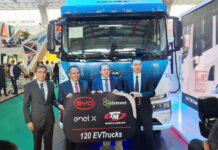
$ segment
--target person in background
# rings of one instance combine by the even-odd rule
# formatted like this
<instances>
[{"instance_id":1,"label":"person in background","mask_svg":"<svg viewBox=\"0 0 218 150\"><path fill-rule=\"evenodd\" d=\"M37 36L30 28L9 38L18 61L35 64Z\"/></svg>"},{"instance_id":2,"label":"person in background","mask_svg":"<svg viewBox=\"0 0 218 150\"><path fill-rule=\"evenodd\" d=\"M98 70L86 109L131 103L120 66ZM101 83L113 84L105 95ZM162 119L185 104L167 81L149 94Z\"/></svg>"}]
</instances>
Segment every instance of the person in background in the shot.
<instances>
[{"instance_id":1,"label":"person in background","mask_svg":"<svg viewBox=\"0 0 218 150\"><path fill-rule=\"evenodd\" d=\"M14 93L11 93L17 95L18 93L17 85L17 81L19 78L21 71L21 70L18 66L14 64L16 62L13 60L12 59L9 70L9 74L11 79L14 91Z\"/></svg>"},{"instance_id":2,"label":"person in background","mask_svg":"<svg viewBox=\"0 0 218 150\"><path fill-rule=\"evenodd\" d=\"M14 144L8 141L2 140L0 140L0 150L19 150L19 148Z\"/></svg>"},{"instance_id":3,"label":"person in background","mask_svg":"<svg viewBox=\"0 0 218 150\"><path fill-rule=\"evenodd\" d=\"M50 68L51 66L51 79L54 80L54 74L53 70L55 65L54 61L51 61Z\"/></svg>"},{"instance_id":4,"label":"person in background","mask_svg":"<svg viewBox=\"0 0 218 150\"><path fill-rule=\"evenodd\" d=\"M59 68L58 63L55 63L53 70L54 76L54 83L57 87L59 83Z\"/></svg>"},{"instance_id":5,"label":"person in background","mask_svg":"<svg viewBox=\"0 0 218 150\"><path fill-rule=\"evenodd\" d=\"M36 79L31 82L27 84L26 84L24 92L23 108L24 118L28 128L32 131L33 135L34 143L34 150L41 150L42 137L44 140L44 150L52 150L53 131L54 127L55 119L53 109L53 105L60 109L60 110L64 110L63 105L59 104L56 98L54 91L54 86L52 82L48 81L45 80L46 74L46 66L42 65L38 65L40 66L37 66L35 71Z\"/></svg>"},{"instance_id":6,"label":"person in background","mask_svg":"<svg viewBox=\"0 0 218 150\"><path fill-rule=\"evenodd\" d=\"M41 62L37 61L37 65L36 66L40 65L40 63Z\"/></svg>"},{"instance_id":7,"label":"person in background","mask_svg":"<svg viewBox=\"0 0 218 150\"><path fill-rule=\"evenodd\" d=\"M0 65L0 95L1 97L1 93L2 87L4 91L4 95L7 96L8 96L8 95L6 91L5 78L5 73L4 66L2 65Z\"/></svg>"},{"instance_id":8,"label":"person in background","mask_svg":"<svg viewBox=\"0 0 218 150\"><path fill-rule=\"evenodd\" d=\"M49 61L46 61L46 65L45 66L47 67L46 80L50 80L51 71L52 71L50 64L49 66Z\"/></svg>"},{"instance_id":9,"label":"person in background","mask_svg":"<svg viewBox=\"0 0 218 150\"><path fill-rule=\"evenodd\" d=\"M51 62L51 68L53 71L55 64L52 60Z\"/></svg>"}]
</instances>

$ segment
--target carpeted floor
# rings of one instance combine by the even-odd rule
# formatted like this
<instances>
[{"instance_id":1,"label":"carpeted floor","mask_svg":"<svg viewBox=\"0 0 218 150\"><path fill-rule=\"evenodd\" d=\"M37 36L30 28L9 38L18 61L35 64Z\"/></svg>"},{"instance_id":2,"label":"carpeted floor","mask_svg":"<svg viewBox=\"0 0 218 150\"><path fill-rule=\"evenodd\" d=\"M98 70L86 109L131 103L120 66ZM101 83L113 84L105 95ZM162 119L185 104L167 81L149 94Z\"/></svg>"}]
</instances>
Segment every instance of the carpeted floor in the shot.
<instances>
[{"instance_id":1,"label":"carpeted floor","mask_svg":"<svg viewBox=\"0 0 218 150\"><path fill-rule=\"evenodd\" d=\"M21 150L32 150L33 148L33 140L31 131L29 130L28 129L25 123L23 113L23 94L21 94L6 101L2 103L0 103L0 140L8 140L16 144L20 149ZM59 113L58 109L54 108L55 115L57 119L57 117ZM57 88L55 91L56 91L57 94Z\"/></svg>"}]
</instances>

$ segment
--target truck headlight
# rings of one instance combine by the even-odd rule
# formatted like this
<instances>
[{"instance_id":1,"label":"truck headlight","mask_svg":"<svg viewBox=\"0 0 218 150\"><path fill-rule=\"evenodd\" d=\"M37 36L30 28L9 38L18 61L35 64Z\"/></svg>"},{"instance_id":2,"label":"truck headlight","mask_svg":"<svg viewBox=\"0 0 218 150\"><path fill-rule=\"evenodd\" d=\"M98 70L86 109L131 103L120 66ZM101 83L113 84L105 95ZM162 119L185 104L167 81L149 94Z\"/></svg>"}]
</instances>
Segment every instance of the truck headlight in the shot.
<instances>
[{"instance_id":1,"label":"truck headlight","mask_svg":"<svg viewBox=\"0 0 218 150\"><path fill-rule=\"evenodd\" d=\"M171 106L171 102L169 101L167 102L166 102L158 104L153 104L152 106L153 110L162 109L169 109Z\"/></svg>"},{"instance_id":2,"label":"truck headlight","mask_svg":"<svg viewBox=\"0 0 218 150\"><path fill-rule=\"evenodd\" d=\"M165 109L166 108L170 108L171 106L171 105L170 101L163 103L163 108Z\"/></svg>"}]
</instances>

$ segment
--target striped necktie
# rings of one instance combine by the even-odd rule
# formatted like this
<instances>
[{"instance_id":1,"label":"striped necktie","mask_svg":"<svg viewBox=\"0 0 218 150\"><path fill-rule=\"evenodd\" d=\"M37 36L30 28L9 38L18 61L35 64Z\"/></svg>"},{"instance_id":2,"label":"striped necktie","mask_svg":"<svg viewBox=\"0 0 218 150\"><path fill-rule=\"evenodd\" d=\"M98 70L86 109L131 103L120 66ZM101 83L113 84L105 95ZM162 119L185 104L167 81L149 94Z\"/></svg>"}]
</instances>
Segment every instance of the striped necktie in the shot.
<instances>
[{"instance_id":1,"label":"striped necktie","mask_svg":"<svg viewBox=\"0 0 218 150\"><path fill-rule=\"evenodd\" d=\"M109 90L108 79L104 79L105 81L105 92L109 92Z\"/></svg>"}]
</instances>

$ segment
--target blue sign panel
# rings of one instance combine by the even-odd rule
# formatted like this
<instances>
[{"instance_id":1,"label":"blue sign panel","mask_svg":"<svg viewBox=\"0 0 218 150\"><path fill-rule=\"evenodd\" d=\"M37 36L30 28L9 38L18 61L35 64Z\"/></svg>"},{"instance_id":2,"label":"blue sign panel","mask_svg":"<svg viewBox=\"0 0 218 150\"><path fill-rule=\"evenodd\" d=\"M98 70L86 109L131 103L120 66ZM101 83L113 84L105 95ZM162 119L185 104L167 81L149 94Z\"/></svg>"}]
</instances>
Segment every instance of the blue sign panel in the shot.
<instances>
[{"instance_id":1,"label":"blue sign panel","mask_svg":"<svg viewBox=\"0 0 218 150\"><path fill-rule=\"evenodd\" d=\"M72 0L66 0L65 2L65 6L74 6L89 5L93 5L106 4L104 5L111 4L138 4L153 3L162 3L162 1L160 0L89 0L84 3L84 1Z\"/></svg>"},{"instance_id":2,"label":"blue sign panel","mask_svg":"<svg viewBox=\"0 0 218 150\"><path fill-rule=\"evenodd\" d=\"M183 92L182 93L182 102L187 105L191 107L192 108L193 108L198 111L198 99L197 98L187 94Z\"/></svg>"},{"instance_id":3,"label":"blue sign panel","mask_svg":"<svg viewBox=\"0 0 218 150\"><path fill-rule=\"evenodd\" d=\"M61 6L61 11L62 15L67 14L74 14L93 13L107 13L126 12L165 12L167 11L167 7L166 4L161 2L161 0L90 0L85 2L85 3L82 1L73 0L75 1L70 0L66 0L65 4L62 8Z\"/></svg>"}]
</instances>

